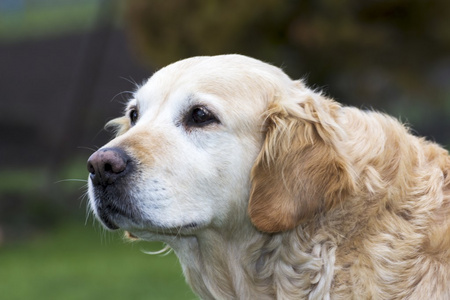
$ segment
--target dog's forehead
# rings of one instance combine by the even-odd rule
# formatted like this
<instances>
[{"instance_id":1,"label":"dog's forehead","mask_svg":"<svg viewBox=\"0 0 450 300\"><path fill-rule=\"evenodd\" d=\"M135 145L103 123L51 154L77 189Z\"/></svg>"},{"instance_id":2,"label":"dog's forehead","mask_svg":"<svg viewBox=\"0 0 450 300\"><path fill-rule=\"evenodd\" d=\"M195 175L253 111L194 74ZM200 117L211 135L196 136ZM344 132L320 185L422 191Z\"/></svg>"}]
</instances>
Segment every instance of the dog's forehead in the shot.
<instances>
[{"instance_id":1,"label":"dog's forehead","mask_svg":"<svg viewBox=\"0 0 450 300\"><path fill-rule=\"evenodd\" d=\"M188 85L199 88L218 84L224 85L229 84L250 84L258 79L250 74L255 73L260 74L268 68L275 68L258 60L238 55L221 55L223 56L201 57L194 57L176 62L165 67L157 72L149 79L148 84L158 89L168 88L172 90L178 86L184 85ZM244 82L243 78L247 78Z\"/></svg>"},{"instance_id":2,"label":"dog's forehead","mask_svg":"<svg viewBox=\"0 0 450 300\"><path fill-rule=\"evenodd\" d=\"M262 94L270 92L278 83L290 81L289 77L279 69L275 67L255 59L239 55L220 55L222 56L202 57L195 57L179 61L165 67L154 74L136 93L136 98L143 102L151 101L155 104L159 105L168 99L175 93L194 94L209 94L216 95L230 102L231 106L234 98L247 99L253 98L256 99L262 98Z\"/></svg>"}]
</instances>

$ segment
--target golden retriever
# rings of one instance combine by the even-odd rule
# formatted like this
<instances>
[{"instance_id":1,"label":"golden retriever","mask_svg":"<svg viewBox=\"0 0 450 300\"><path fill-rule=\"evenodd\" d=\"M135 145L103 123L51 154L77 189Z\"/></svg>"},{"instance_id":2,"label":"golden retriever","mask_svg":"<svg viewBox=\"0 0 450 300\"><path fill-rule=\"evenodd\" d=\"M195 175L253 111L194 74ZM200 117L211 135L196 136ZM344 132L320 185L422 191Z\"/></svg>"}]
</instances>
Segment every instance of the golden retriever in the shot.
<instances>
[{"instance_id":1,"label":"golden retriever","mask_svg":"<svg viewBox=\"0 0 450 300\"><path fill-rule=\"evenodd\" d=\"M278 68L254 59L238 55L187 58L161 69L136 91L123 116L109 123L117 128L117 137L93 154L88 160L90 205L95 214L108 229L124 229L133 237L151 241L163 241L173 248L180 260L187 281L198 296L207 299L450 299L450 155L436 144L414 136L395 119L380 113L343 106L306 86L300 81L292 80Z\"/></svg>"}]
</instances>

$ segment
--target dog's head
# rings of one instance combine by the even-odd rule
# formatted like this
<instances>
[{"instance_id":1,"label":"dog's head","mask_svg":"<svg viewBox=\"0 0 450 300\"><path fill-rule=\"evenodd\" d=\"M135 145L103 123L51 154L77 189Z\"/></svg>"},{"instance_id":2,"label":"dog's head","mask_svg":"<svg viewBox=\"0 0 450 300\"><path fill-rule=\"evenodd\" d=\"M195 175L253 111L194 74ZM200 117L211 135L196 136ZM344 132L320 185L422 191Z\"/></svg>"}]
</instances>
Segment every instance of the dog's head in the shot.
<instances>
[{"instance_id":1,"label":"dog's head","mask_svg":"<svg viewBox=\"0 0 450 300\"><path fill-rule=\"evenodd\" d=\"M110 122L118 129L117 137L93 154L88 160L90 204L96 216L110 229L122 228L133 233L149 232L156 235L167 234L192 234L201 229L211 227L219 228L227 226L231 221L248 217L260 231L277 232L291 229L301 222L333 206L354 187L348 165L336 147L344 134L336 120L340 118L340 106L307 89L301 82L293 81L279 69L254 59L236 55L222 56L192 58L175 63L157 72L135 93L126 110L125 116Z\"/></svg>"}]
</instances>

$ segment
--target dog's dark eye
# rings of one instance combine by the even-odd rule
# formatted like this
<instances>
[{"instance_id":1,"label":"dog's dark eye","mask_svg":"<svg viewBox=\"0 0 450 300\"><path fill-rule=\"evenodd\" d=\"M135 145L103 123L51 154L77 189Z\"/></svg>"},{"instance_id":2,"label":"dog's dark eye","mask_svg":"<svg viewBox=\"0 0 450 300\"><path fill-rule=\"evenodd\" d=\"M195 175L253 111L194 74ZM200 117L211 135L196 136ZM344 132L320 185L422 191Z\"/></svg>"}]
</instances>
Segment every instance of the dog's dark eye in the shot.
<instances>
[{"instance_id":1,"label":"dog's dark eye","mask_svg":"<svg viewBox=\"0 0 450 300\"><path fill-rule=\"evenodd\" d=\"M131 125L135 125L135 123L136 123L139 116L138 111L136 109L132 109L131 111L130 109L129 116L131 124Z\"/></svg>"},{"instance_id":2,"label":"dog's dark eye","mask_svg":"<svg viewBox=\"0 0 450 300\"><path fill-rule=\"evenodd\" d=\"M201 107L194 107L191 111L187 118L186 125L191 126L197 127L201 127L209 124L214 122L218 122L218 121L214 115L208 110L204 107L199 106Z\"/></svg>"}]
</instances>

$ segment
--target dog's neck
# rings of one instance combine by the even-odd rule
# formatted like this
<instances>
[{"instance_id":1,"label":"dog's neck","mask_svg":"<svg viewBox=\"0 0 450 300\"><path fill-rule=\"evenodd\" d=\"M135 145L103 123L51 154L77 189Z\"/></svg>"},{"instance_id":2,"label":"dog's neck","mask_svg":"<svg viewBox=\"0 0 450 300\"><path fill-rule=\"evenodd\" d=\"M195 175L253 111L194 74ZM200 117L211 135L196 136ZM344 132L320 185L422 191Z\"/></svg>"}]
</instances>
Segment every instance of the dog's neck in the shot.
<instances>
[{"instance_id":1,"label":"dog's neck","mask_svg":"<svg viewBox=\"0 0 450 300\"><path fill-rule=\"evenodd\" d=\"M198 296L203 299L221 299L254 298L255 292L250 290L255 287L245 285L248 281L251 270L252 266L245 263L249 259L243 256L248 253L248 248L253 243L264 237L254 229L249 226L244 226L245 228L238 229L231 235L215 229L207 229L196 235L188 238L182 238L176 243L171 245L180 260L187 282ZM242 241L243 234L249 237L251 237L252 241ZM248 235L244 234L247 230Z\"/></svg>"},{"instance_id":2,"label":"dog's neck","mask_svg":"<svg viewBox=\"0 0 450 300\"><path fill-rule=\"evenodd\" d=\"M318 299L325 298L329 290L333 276L335 244L327 236L313 244L305 242L307 238L298 230L296 235L291 233L267 234L259 232L249 223L231 234L225 235L221 232L214 230L206 230L198 235L181 239L176 243L172 245L181 262L186 279L194 291L203 299L263 299L284 298L288 295L298 295L301 299L312 295Z\"/></svg>"}]
</instances>

